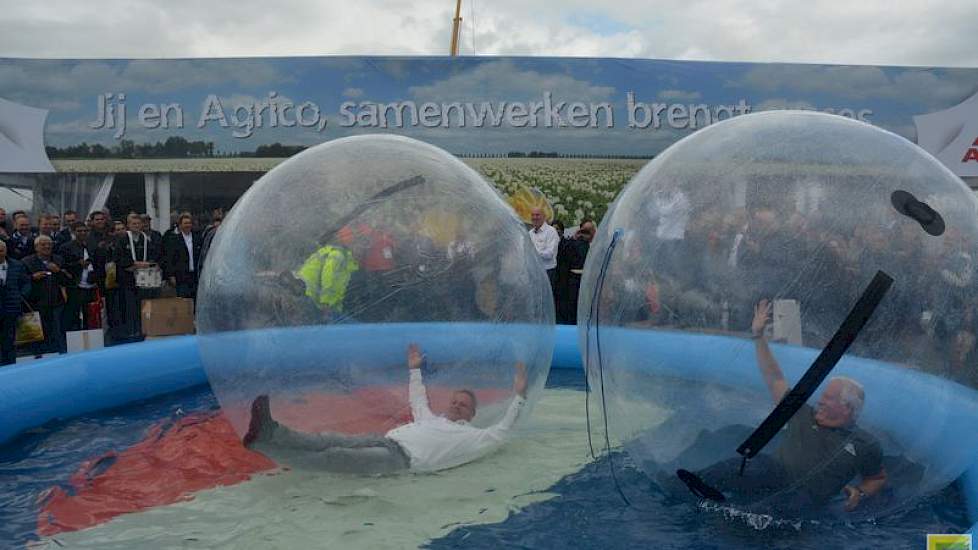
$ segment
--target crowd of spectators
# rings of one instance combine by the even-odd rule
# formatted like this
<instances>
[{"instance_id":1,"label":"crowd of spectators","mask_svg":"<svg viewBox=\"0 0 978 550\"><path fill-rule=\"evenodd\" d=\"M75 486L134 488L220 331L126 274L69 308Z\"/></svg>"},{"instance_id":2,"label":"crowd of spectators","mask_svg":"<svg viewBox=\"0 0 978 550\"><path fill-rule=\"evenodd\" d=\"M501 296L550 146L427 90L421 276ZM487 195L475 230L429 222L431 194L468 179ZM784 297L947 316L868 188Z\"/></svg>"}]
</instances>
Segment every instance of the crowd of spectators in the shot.
<instances>
[{"instance_id":1,"label":"crowd of spectators","mask_svg":"<svg viewBox=\"0 0 978 550\"><path fill-rule=\"evenodd\" d=\"M30 344L30 355L67 352L66 332L103 327L107 345L137 341L143 338L140 320L142 300L158 297L168 287L175 296L195 299L201 266L206 249L222 219L222 212L215 212L210 225L200 229L189 214L177 215L164 233L152 230L150 217L130 211L123 219L112 219L108 210L94 211L83 221L75 211L42 214L33 220L24 210L9 214L0 207L0 287L2 364L14 363L17 355L14 345L16 321L22 312L35 311L39 313L45 339ZM135 270L153 266L161 269L162 283L158 288L136 287Z\"/></svg>"},{"instance_id":2,"label":"crowd of spectators","mask_svg":"<svg viewBox=\"0 0 978 550\"><path fill-rule=\"evenodd\" d=\"M649 232L626 233L610 269L612 283L604 287L602 304L613 308L614 320L626 324L731 333L748 326L754 305L762 298L796 303L801 344L819 347L829 340L844 316L877 270L900 273L903 280L887 296L886 309L864 329L853 350L880 359L942 366L956 378L978 383L975 368L978 313L971 297L978 294L977 258L970 242L952 228L939 240L929 241L911 224L887 226L870 214L856 220L841 221L823 212L811 214L774 205L754 204L730 212L708 204L693 215L688 198L673 194L650 203ZM163 234L151 229L149 217L133 213L114 221L106 211L95 211L82 221L76 213L43 214L33 220L24 212L7 213L0 207L0 274L4 365L12 361L15 316L28 308L39 311L46 339L31 346L31 354L66 352L65 332L99 325L88 305L104 299L107 345L141 339L140 302L160 295L158 289L136 288L134 270L158 264L165 284L180 297L194 298L204 256L223 214L217 210L205 229L189 214L178 215ZM433 277L441 264L469 270L467 243L452 241L441 254L430 237L419 233L414 244L395 246L389 233L353 225L334 243L318 251L319 265L280 266L270 274L300 284L300 291L331 318L339 315L371 321L371 304L357 304L349 295L376 296L380 286L399 286L407 296L416 285L396 281L395 260L416 264L425 278ZM528 232L551 281L557 323L576 324L582 273L597 224L584 218L570 235L559 220L550 224L535 210ZM493 316L503 309L506 280L494 281L476 271L470 286L478 311L451 313L459 319ZM344 260L335 250L353 251L359 267L348 275L339 294L320 275L334 268L328 262ZM426 302L412 295L401 299L415 310Z\"/></svg>"},{"instance_id":3,"label":"crowd of spectators","mask_svg":"<svg viewBox=\"0 0 978 550\"><path fill-rule=\"evenodd\" d=\"M776 319L774 324L794 322L800 329L800 340L788 342L820 349L829 341L878 269L894 275L899 279L853 345L853 353L917 368L922 366L964 382L978 385L978 373L975 368L978 321L973 296L978 295L975 246L951 227L939 240L926 236L914 222L892 222L893 217L868 211L856 218L842 218L828 211L804 212L783 205L761 203L726 212L706 203L704 210L681 217L652 214L649 225L672 223L681 218L682 231L674 226L655 233L625 233L620 257L609 265L617 285L605 285L602 301L617 323L718 333L736 333L749 325L754 306L762 299L790 302L797 312L797 319Z\"/></svg>"}]
</instances>

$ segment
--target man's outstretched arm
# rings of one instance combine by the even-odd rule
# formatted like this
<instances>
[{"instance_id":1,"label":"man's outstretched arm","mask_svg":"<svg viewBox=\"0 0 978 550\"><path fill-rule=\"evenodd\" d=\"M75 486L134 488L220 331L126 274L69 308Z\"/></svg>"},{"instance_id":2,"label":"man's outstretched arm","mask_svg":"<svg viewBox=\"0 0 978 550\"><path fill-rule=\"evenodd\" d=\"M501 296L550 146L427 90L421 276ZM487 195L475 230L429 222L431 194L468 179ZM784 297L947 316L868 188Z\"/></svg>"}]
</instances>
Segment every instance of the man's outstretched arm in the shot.
<instances>
[{"instance_id":1,"label":"man's outstretched arm","mask_svg":"<svg viewBox=\"0 0 978 550\"><path fill-rule=\"evenodd\" d=\"M788 385L780 368L769 347L764 334L764 330L770 319L771 308L768 300L762 299L755 307L754 315L751 327L752 334L755 344L755 349L758 367L775 403L780 402L783 397L788 390Z\"/></svg>"},{"instance_id":2,"label":"man's outstretched arm","mask_svg":"<svg viewBox=\"0 0 978 550\"><path fill-rule=\"evenodd\" d=\"M421 367L424 362L424 358L417 344L413 343L408 345L407 358L407 363L409 371L409 401L414 422L434 416L430 408L421 373Z\"/></svg>"},{"instance_id":3,"label":"man's outstretched arm","mask_svg":"<svg viewBox=\"0 0 978 550\"><path fill-rule=\"evenodd\" d=\"M527 388L528 384L526 368L523 362L517 362L514 368L515 369L513 386L514 394L513 400L503 417L494 425L487 429L494 437L501 438L506 435L515 423L526 402Z\"/></svg>"}]
</instances>

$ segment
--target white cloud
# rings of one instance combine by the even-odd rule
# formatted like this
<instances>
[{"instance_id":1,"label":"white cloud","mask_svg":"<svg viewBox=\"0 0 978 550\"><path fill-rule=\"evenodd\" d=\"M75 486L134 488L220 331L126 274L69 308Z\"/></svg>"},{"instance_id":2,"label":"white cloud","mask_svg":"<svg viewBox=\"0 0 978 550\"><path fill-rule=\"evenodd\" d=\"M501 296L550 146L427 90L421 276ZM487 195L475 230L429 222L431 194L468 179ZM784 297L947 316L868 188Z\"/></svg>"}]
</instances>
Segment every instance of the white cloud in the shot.
<instances>
[{"instance_id":1,"label":"white cloud","mask_svg":"<svg viewBox=\"0 0 978 550\"><path fill-rule=\"evenodd\" d=\"M45 125L45 134L59 134L82 135L91 135L91 128L88 127L89 120L81 119L77 119L71 121L55 123L49 123Z\"/></svg>"},{"instance_id":2,"label":"white cloud","mask_svg":"<svg viewBox=\"0 0 978 550\"><path fill-rule=\"evenodd\" d=\"M751 107L754 112L776 110L815 110L816 106L807 101L797 100L790 100L782 98L775 98L766 100Z\"/></svg>"},{"instance_id":3,"label":"white cloud","mask_svg":"<svg viewBox=\"0 0 978 550\"><path fill-rule=\"evenodd\" d=\"M593 85L589 82L558 73L542 73L537 71L520 69L512 61L505 60L496 62L482 63L466 71L456 73L446 79L427 85L409 87L409 93L418 100L429 101L476 101L488 99L518 101L531 99L538 100L543 92L550 91L562 100L575 101L603 101L610 100L615 91L614 87Z\"/></svg>"},{"instance_id":4,"label":"white cloud","mask_svg":"<svg viewBox=\"0 0 978 550\"><path fill-rule=\"evenodd\" d=\"M842 4L825 0L760 3L750 0L720 0L712 1L662 0L653 4L604 0L557 0L534 2L522 0L466 1L463 11L461 50L463 54L631 57L741 61L772 61L850 64L978 66L978 51L973 46L974 29L978 27L978 13L972 0L947 0L939 4L872 0ZM272 6L259 0L214 1L168 0L47 0L43 2L6 2L0 26L0 56L51 57L182 57L339 54L444 55L448 50L454 3L441 0L362 0L356 3L285 0ZM607 25L584 25L598 13Z\"/></svg>"},{"instance_id":5,"label":"white cloud","mask_svg":"<svg viewBox=\"0 0 978 550\"><path fill-rule=\"evenodd\" d=\"M890 73L879 67L824 66L810 65L759 65L751 68L741 79L727 84L772 93L793 92L806 95L827 94L855 100L876 99L888 99L919 100L933 104L945 105L949 102L957 102L973 94L977 85L973 72L952 70L941 76L932 71L914 68L900 69Z\"/></svg>"},{"instance_id":6,"label":"white cloud","mask_svg":"<svg viewBox=\"0 0 978 550\"><path fill-rule=\"evenodd\" d=\"M169 93L186 89L205 89L209 86L225 88L229 82L244 87L267 86L269 82L279 85L291 82L291 77L284 75L271 63L258 60L251 61L223 60L218 62L203 60L174 60L163 63L141 60L113 63L97 61L80 63L72 61L38 61L9 64L0 63L0 96L22 103L57 110L72 110L80 108L79 98L91 98L91 108L94 109L96 95L103 93Z\"/></svg>"},{"instance_id":7,"label":"white cloud","mask_svg":"<svg viewBox=\"0 0 978 550\"><path fill-rule=\"evenodd\" d=\"M658 99L669 101L677 101L681 102L686 101L694 101L701 98L701 93L696 91L689 91L670 89L668 90L664 90L658 94Z\"/></svg>"},{"instance_id":8,"label":"white cloud","mask_svg":"<svg viewBox=\"0 0 978 550\"><path fill-rule=\"evenodd\" d=\"M343 96L349 98L358 98L364 96L364 90L361 88L349 87L344 89L342 93Z\"/></svg>"}]
</instances>

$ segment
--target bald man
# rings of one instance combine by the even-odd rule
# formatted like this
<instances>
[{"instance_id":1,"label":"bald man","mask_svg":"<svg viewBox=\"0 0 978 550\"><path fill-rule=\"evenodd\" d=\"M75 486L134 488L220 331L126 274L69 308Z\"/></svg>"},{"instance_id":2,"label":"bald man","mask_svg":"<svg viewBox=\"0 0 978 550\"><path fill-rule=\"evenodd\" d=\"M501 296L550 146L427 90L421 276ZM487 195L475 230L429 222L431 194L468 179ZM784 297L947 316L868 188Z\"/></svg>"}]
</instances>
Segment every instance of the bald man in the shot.
<instances>
[{"instance_id":1,"label":"bald man","mask_svg":"<svg viewBox=\"0 0 978 550\"><path fill-rule=\"evenodd\" d=\"M560 242L560 238L555 229L546 222L546 218L542 209L537 207L531 210L531 227L529 234L536 250L540 258L543 263L552 287L555 282L558 249Z\"/></svg>"},{"instance_id":2,"label":"bald man","mask_svg":"<svg viewBox=\"0 0 978 550\"><path fill-rule=\"evenodd\" d=\"M413 421L396 427L382 436L366 435L348 435L328 432L308 433L297 431L275 421L272 417L267 394L258 397L253 401L248 431L242 440L246 446L292 464L308 468L345 473L372 474L390 473L403 470L430 472L456 467L484 456L499 448L507 439L526 402L528 380L524 363L516 363L513 381L513 398L502 418L495 424L486 428L476 427L470 424L476 413L477 403L475 394L467 389L454 390L448 410L444 415L436 415L430 409L421 371L425 359L417 345L411 344L406 355L409 377L408 392Z\"/></svg>"}]
</instances>

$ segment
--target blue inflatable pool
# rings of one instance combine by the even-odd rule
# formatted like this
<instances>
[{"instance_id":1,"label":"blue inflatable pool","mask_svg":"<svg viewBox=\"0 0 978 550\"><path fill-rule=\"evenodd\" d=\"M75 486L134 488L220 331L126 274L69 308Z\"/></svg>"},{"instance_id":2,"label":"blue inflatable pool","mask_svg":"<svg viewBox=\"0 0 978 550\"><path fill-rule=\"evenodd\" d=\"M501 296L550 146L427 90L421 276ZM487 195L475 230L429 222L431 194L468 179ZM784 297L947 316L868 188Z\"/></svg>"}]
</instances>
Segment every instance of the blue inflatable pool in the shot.
<instances>
[{"instance_id":1,"label":"blue inflatable pool","mask_svg":"<svg viewBox=\"0 0 978 550\"><path fill-rule=\"evenodd\" d=\"M185 336L86 352L0 369L0 443L7 442L22 432L57 419L65 419L207 384L201 361L197 337ZM971 437L963 438L959 434L971 434L978 420L978 398L973 390L923 373L877 362L848 357L838 366L842 372L859 362L860 376L897 377L905 392L878 410L886 410L886 415L877 414L872 420L898 436L901 427L919 421L934 404L935 396L952 402L957 412L941 424L933 426L934 436L948 442L939 460L950 469L966 467L960 483L966 495L972 521L978 521L978 449L971 448ZM744 341L729 337L658 332L654 335L658 370L665 365L683 370L684 377L711 376L706 370L697 371L705 354L719 353ZM552 369L582 369L576 326L557 326ZM741 365L731 365L730 379L746 385L759 384L748 354ZM602 332L602 340L640 338L649 343L651 333L621 330ZM782 347L778 354L797 355L799 365L811 361L816 351L804 348ZM358 325L359 329L349 329L351 342L369 336L370 325ZM636 369L650 368L648 356L635 355L634 365ZM801 373L786 369L789 378L796 378Z\"/></svg>"}]
</instances>

